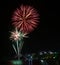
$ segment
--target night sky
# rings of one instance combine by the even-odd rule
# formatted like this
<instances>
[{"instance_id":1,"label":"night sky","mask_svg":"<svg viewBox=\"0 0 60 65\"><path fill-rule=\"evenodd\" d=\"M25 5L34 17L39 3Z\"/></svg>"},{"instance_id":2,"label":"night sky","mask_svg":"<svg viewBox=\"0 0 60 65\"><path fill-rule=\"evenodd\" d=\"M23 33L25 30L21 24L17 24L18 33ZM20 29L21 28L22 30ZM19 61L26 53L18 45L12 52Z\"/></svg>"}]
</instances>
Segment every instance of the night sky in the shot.
<instances>
[{"instance_id":1,"label":"night sky","mask_svg":"<svg viewBox=\"0 0 60 65\"><path fill-rule=\"evenodd\" d=\"M60 31L59 26L59 24L57 20L57 9L56 2L49 1L45 0L46 1L38 0L5 0L7 1L3 0L0 2L1 4L0 12L1 10L0 15L1 16L0 19L1 17L0 22L0 55L1 59L0 57L1 60L5 60L9 58L13 58L11 57L15 54L11 44L12 43L9 39L9 33L10 35L9 30L10 32L12 28L11 23L11 17L14 10L22 4L24 4L32 6L37 9L37 10L40 15L40 21L39 19L40 22L37 28L32 32L27 36L29 36L27 40L26 38L25 41L22 51L23 54L28 53L37 52L42 51L46 51L44 50L49 51L50 50L55 51L59 51L60 49L60 45L59 47L60 41L60 34L59 29Z\"/></svg>"}]
</instances>

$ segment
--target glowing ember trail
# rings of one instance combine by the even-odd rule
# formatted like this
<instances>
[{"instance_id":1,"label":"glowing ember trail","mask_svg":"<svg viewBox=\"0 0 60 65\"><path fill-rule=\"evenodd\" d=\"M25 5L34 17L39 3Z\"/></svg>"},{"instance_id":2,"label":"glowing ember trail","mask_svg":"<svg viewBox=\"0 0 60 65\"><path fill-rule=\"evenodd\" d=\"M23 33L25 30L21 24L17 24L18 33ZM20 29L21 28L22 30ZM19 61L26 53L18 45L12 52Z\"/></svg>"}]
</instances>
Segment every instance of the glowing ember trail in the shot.
<instances>
[{"instance_id":1,"label":"glowing ember trail","mask_svg":"<svg viewBox=\"0 0 60 65\"><path fill-rule=\"evenodd\" d=\"M13 14L12 19L12 25L16 28L24 33L29 33L34 30L34 27L35 29L37 25L39 21L38 22L39 16L39 15L35 9L33 7L21 5L21 7L16 9Z\"/></svg>"}]
</instances>

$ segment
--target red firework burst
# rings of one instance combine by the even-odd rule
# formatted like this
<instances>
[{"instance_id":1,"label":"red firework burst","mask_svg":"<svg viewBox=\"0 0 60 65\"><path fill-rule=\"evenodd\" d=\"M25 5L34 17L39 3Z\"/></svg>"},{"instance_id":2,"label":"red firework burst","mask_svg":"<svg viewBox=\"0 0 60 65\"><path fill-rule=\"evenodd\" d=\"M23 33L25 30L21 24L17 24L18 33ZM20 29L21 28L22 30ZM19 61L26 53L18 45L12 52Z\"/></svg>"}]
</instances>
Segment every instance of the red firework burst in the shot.
<instances>
[{"instance_id":1,"label":"red firework burst","mask_svg":"<svg viewBox=\"0 0 60 65\"><path fill-rule=\"evenodd\" d=\"M16 28L24 33L29 33L34 30L34 29L37 25L39 23L37 23L39 18L39 14L37 12L33 7L21 5L21 7L16 9L14 13L13 12L12 20L12 24L14 27L18 27Z\"/></svg>"}]
</instances>

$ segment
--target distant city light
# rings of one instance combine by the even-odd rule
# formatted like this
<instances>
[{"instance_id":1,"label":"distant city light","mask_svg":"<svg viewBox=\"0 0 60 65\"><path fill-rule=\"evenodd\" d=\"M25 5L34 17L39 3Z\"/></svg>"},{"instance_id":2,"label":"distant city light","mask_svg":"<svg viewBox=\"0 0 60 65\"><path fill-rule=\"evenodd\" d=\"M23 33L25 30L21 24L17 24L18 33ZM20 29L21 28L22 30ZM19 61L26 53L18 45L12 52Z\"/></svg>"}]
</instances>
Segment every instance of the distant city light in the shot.
<instances>
[{"instance_id":1,"label":"distant city light","mask_svg":"<svg viewBox=\"0 0 60 65\"><path fill-rule=\"evenodd\" d=\"M45 61L41 60L42 63Z\"/></svg>"},{"instance_id":2,"label":"distant city light","mask_svg":"<svg viewBox=\"0 0 60 65\"><path fill-rule=\"evenodd\" d=\"M40 51L40 55L43 55L42 51L41 53Z\"/></svg>"},{"instance_id":3,"label":"distant city light","mask_svg":"<svg viewBox=\"0 0 60 65\"><path fill-rule=\"evenodd\" d=\"M52 54L54 53L50 51L49 53Z\"/></svg>"}]
</instances>

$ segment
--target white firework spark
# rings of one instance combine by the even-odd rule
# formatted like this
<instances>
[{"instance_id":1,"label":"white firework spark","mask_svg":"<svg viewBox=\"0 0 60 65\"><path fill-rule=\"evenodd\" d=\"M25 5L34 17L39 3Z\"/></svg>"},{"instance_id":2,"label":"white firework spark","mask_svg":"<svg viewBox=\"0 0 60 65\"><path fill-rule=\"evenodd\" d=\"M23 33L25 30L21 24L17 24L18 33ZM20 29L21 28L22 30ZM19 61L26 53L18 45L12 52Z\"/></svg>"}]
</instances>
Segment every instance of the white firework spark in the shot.
<instances>
[{"instance_id":1,"label":"white firework spark","mask_svg":"<svg viewBox=\"0 0 60 65\"><path fill-rule=\"evenodd\" d=\"M21 38L26 38L27 37L26 34L27 36L26 32L25 34L21 32L16 29L14 30L16 31L12 31L11 34L10 39L14 41L17 41L23 39Z\"/></svg>"}]
</instances>

